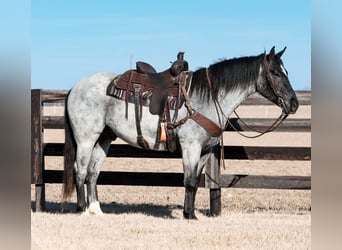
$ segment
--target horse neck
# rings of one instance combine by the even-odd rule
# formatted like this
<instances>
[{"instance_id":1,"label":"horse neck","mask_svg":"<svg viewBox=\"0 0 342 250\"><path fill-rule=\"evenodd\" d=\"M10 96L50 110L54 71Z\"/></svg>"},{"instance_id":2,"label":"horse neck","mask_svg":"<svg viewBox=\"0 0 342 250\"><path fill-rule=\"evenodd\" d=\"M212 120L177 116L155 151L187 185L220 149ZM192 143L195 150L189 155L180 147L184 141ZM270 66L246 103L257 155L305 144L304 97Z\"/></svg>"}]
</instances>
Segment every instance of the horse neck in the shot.
<instances>
[{"instance_id":1,"label":"horse neck","mask_svg":"<svg viewBox=\"0 0 342 250\"><path fill-rule=\"evenodd\" d=\"M247 57L234 60L230 61L233 63L237 63L239 70L234 72L234 70L237 70L237 67L233 67L233 70L229 70L234 77L230 79L233 79L240 83L236 84L230 80L227 81L231 87L226 88L227 83L223 84L216 84L216 86L221 86L218 91L218 95L214 101L212 96L211 98L215 111L213 116L214 122L221 123L221 127L225 125L228 118L233 112L242 102L246 100L248 96L257 91L257 83L264 80L261 62L262 62L263 54L253 57ZM219 107L219 111L217 113L215 105L215 101ZM242 75L249 76L247 77L239 77ZM228 78L232 75L226 75ZM232 67L227 65L226 67ZM250 73L254 71L256 73ZM240 62L243 61L243 64Z\"/></svg>"},{"instance_id":2,"label":"horse neck","mask_svg":"<svg viewBox=\"0 0 342 250\"><path fill-rule=\"evenodd\" d=\"M193 79L193 85L190 92L192 101L196 102L194 109L199 112L205 115L212 120L223 127L227 121L227 117L252 93L256 92L257 83L265 80L261 65L263 57L263 53L261 55L253 57L244 57L220 62L211 66L207 70L203 68L196 72L195 73ZM213 93L217 93L217 95L213 95Z\"/></svg>"},{"instance_id":3,"label":"horse neck","mask_svg":"<svg viewBox=\"0 0 342 250\"><path fill-rule=\"evenodd\" d=\"M216 107L215 110L215 114L216 118L215 122L219 123L221 120L221 126L225 125L227 121L227 119L241 103L247 99L249 95L255 92L256 92L255 83L250 83L252 84L247 85L246 84L244 88L238 88L231 90L227 93L223 90L218 94L217 103L220 107L218 112L216 112Z\"/></svg>"},{"instance_id":4,"label":"horse neck","mask_svg":"<svg viewBox=\"0 0 342 250\"><path fill-rule=\"evenodd\" d=\"M198 93L194 93L191 98L194 109L213 121L217 124L219 124L222 129L225 126L227 119L231 114L243 101L247 99L248 96L256 91L255 84L256 83L252 83L247 85L243 88L235 88L227 92L222 88L219 92L216 101L216 106L215 101L211 98L208 100L203 100Z\"/></svg>"}]
</instances>

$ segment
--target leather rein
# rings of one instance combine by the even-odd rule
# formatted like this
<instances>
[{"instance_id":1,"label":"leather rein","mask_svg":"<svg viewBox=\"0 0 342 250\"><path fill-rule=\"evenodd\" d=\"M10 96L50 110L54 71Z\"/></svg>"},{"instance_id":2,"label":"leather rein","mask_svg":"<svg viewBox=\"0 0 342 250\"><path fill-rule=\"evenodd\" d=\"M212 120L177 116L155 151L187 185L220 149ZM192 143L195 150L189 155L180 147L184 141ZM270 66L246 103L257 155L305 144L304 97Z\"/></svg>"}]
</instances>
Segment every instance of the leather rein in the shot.
<instances>
[{"instance_id":1,"label":"leather rein","mask_svg":"<svg viewBox=\"0 0 342 250\"><path fill-rule=\"evenodd\" d=\"M220 144L221 157L220 159L225 170L224 152L223 133L229 124L238 134L244 137L249 138L256 138L275 130L282 122L288 115L286 105L285 107L284 101L280 94L280 91L278 90L270 71L269 66L266 60L266 52L263 59L263 65L266 74L266 78L270 85L274 93L278 99L278 103L282 108L282 114L275 120L271 126L264 131L259 131L253 128L248 125L240 118L234 109L234 113L239 120L247 127L253 131L258 133L260 133L254 136L249 136L242 133L231 123L229 116L226 116L220 104L217 99L214 99L215 108L219 119L219 124L222 124L221 119L220 112L227 121L223 129L221 129ZM209 71L206 67L206 75L210 89L212 89L212 85L211 80L209 76Z\"/></svg>"},{"instance_id":2,"label":"leather rein","mask_svg":"<svg viewBox=\"0 0 342 250\"><path fill-rule=\"evenodd\" d=\"M229 116L226 116L219 102L214 98L214 102L217 114L219 119L219 123L221 124L220 112L226 120L227 119L225 126L222 130L222 133L226 129L229 124L237 133L238 133L242 136L248 138L257 138L265 134L273 131L280 126L283 121L288 115L288 111L285 105L284 101L276 84L271 74L269 66L266 59L266 52L262 63L265 70L267 80L271 88L278 99L278 105L282 108L282 112L278 118L270 125L271 126L263 131L257 130L251 127L245 122L240 118L236 111L233 112L239 120L248 128L254 132L259 133L254 136L249 136L240 132L231 122ZM206 68L206 75L208 82L210 88L212 88L211 80L209 76L208 68Z\"/></svg>"},{"instance_id":3,"label":"leather rein","mask_svg":"<svg viewBox=\"0 0 342 250\"><path fill-rule=\"evenodd\" d=\"M226 116L220 104L217 99L213 100L220 124L222 124L220 112L227 121L223 129L215 123L210 119L204 116L191 108L190 99L185 88L184 84L181 84L181 90L185 99L185 105L188 111L187 116L180 120L176 122L168 123L167 126L168 129L173 129L178 126L184 124L188 119L192 119L206 130L211 136L216 137L221 136L221 142L223 143L222 135L229 124L236 132L247 138L256 138L273 131L277 128L288 115L287 109L285 105L279 89L278 88L271 74L269 66L267 63L266 53L265 53L262 64L264 68L266 74L266 78L271 88L278 99L278 105L282 107L282 114L274 121L270 127L263 131L259 131L251 127L239 117L236 111L233 112L239 120L247 127L251 130L259 134L254 136L249 136L242 133L230 122L229 116ZM206 68L206 76L208 83L210 89L212 89L212 83L209 74L208 68Z\"/></svg>"}]
</instances>

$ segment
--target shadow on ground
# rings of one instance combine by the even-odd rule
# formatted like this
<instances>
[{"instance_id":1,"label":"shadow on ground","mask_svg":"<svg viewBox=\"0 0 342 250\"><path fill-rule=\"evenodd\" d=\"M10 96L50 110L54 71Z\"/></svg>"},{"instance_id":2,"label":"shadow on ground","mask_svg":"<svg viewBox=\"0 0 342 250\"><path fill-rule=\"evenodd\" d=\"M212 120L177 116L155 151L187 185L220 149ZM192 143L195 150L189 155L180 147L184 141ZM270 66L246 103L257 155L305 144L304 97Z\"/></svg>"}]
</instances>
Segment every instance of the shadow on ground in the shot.
<instances>
[{"instance_id":1,"label":"shadow on ground","mask_svg":"<svg viewBox=\"0 0 342 250\"><path fill-rule=\"evenodd\" d=\"M147 203L139 204L124 204L118 203L112 202L114 203L101 203L101 208L104 214L121 214L138 213L150 216L175 219L176 218L172 214L174 210L182 210L183 207L179 205L165 205L145 204ZM76 210L76 203L63 203L63 204L55 202L45 202L45 212L51 213L55 213L66 214L70 213L74 214L78 213ZM31 201L31 206L32 212L36 210L35 202ZM207 214L203 211L198 211L204 214Z\"/></svg>"}]
</instances>

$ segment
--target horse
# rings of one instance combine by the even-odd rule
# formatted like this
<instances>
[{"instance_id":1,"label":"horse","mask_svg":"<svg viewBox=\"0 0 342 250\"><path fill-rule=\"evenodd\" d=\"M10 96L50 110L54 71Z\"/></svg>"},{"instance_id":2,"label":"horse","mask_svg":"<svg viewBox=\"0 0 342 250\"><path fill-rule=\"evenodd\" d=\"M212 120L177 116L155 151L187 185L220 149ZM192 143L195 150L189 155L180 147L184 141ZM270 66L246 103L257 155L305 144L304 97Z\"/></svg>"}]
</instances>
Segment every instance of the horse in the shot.
<instances>
[{"instance_id":1,"label":"horse","mask_svg":"<svg viewBox=\"0 0 342 250\"><path fill-rule=\"evenodd\" d=\"M66 136L65 148L63 198L67 199L71 196L76 183L77 203L77 211L89 214L103 214L98 199L96 182L112 141L119 137L130 145L139 148L136 137L136 120L134 116L134 104L130 103L126 104L123 100L106 95L106 89L109 84L117 75L113 73L96 73L77 82L68 93L65 112L66 126L65 130ZM264 51L260 55L221 60L205 68L200 68L193 72L192 80L188 95L192 109L214 122L223 132L228 121L230 114L251 94L257 92L281 108L284 114L294 114L298 107L298 101L295 93L289 81L288 74L281 59L286 47L276 54L274 45L269 52ZM193 119L188 119L183 123L173 129L182 157L185 191L183 213L184 219L197 219L195 213L195 198L202 170L209 157L212 148L220 142L220 136L214 136ZM163 151L167 150L167 146L156 141L159 122L159 116L150 114L148 107L142 106L141 131L150 149ZM178 112L178 121L188 115L188 109L183 105ZM87 203L86 201L84 183L87 187ZM128 108L126 116L124 111Z\"/></svg>"}]
</instances>

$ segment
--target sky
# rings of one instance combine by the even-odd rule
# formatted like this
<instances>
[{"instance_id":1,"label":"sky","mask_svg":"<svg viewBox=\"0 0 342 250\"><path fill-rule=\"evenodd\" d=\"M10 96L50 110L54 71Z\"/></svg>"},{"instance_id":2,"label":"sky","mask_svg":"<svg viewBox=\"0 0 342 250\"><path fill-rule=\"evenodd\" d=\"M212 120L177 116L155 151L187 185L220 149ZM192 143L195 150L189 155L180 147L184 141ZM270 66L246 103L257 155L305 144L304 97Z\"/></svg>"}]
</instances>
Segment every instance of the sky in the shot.
<instances>
[{"instance_id":1,"label":"sky","mask_svg":"<svg viewBox=\"0 0 342 250\"><path fill-rule=\"evenodd\" d=\"M147 1L97 1L31 0L31 88L54 89L69 89L79 80L94 73L101 72L121 73L135 66L135 61L147 61L160 71L170 67L170 61L175 61L178 51L185 51L184 57L189 63L190 70L206 67L220 60L244 56L254 56L270 50L272 46L276 46L276 51L281 51L286 45L287 49L282 58L289 75L290 82L295 90L311 90L311 2L307 0L295 1L271 1L267 0L253 1L242 0L238 1L222 0L203 1L199 0Z\"/></svg>"}]
</instances>

